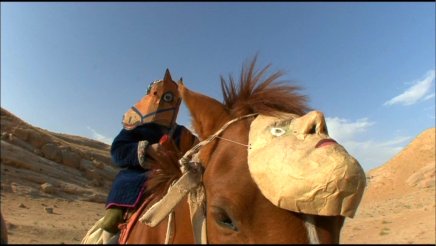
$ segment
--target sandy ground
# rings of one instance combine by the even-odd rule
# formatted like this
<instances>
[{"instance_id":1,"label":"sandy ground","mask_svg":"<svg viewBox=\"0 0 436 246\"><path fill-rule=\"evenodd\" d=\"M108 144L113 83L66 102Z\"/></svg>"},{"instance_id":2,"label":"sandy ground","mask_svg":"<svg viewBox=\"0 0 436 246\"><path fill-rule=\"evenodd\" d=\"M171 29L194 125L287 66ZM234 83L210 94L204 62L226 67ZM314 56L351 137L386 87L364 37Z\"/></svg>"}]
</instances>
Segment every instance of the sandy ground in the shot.
<instances>
[{"instance_id":1,"label":"sandy ground","mask_svg":"<svg viewBox=\"0 0 436 246\"><path fill-rule=\"evenodd\" d=\"M104 213L104 204L84 201L76 201L44 197L34 197L28 194L9 192L1 192L1 210L4 214L8 229L9 244L39 244L43 243L54 244L64 244L79 243L88 230ZM435 191L433 187L416 191L403 197L389 199L385 201L375 202L363 201L354 219L346 219L341 235L341 243L354 244L435 244Z\"/></svg>"},{"instance_id":2,"label":"sandy ground","mask_svg":"<svg viewBox=\"0 0 436 246\"><path fill-rule=\"evenodd\" d=\"M341 236L341 243L350 244L435 244L435 188L426 188L404 196L375 202L363 200L354 219L346 219Z\"/></svg>"},{"instance_id":3,"label":"sandy ground","mask_svg":"<svg viewBox=\"0 0 436 246\"><path fill-rule=\"evenodd\" d=\"M104 204L82 201L70 201L63 199L57 199L40 197L34 198L29 195L25 195L9 192L3 192L1 195L1 209L4 214L8 229L8 242L12 244L68 244L79 243L90 227L103 215L104 209Z\"/></svg>"}]
</instances>

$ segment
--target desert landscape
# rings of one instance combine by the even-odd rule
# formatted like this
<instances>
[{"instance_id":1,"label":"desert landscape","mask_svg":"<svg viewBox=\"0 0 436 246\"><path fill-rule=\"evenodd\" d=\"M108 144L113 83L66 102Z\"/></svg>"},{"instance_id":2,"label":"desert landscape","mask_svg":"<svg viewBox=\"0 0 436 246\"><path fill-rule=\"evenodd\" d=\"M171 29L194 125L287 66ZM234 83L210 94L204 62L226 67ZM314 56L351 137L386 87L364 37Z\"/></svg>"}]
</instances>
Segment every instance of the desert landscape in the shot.
<instances>
[{"instance_id":1,"label":"desert landscape","mask_svg":"<svg viewBox=\"0 0 436 246\"><path fill-rule=\"evenodd\" d=\"M82 137L48 131L26 123L2 107L1 112L1 211L8 231L7 235L9 244L78 244L88 230L104 213L104 203L113 179L118 171L111 165L110 146L100 142ZM386 163L367 173L367 185L363 199L355 217L351 219L346 219L341 235L341 244L435 244L435 128L425 129L399 153Z\"/></svg>"}]
</instances>

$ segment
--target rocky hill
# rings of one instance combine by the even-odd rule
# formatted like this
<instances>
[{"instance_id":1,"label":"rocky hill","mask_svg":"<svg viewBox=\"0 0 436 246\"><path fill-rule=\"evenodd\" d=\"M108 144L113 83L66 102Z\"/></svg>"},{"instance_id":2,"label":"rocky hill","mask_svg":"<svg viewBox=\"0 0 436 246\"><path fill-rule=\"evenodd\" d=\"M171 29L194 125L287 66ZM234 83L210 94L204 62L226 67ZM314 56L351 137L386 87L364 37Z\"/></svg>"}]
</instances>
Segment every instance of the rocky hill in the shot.
<instances>
[{"instance_id":1,"label":"rocky hill","mask_svg":"<svg viewBox=\"0 0 436 246\"><path fill-rule=\"evenodd\" d=\"M370 171L368 175L372 188L379 191L367 194L368 199L392 198L395 197L402 196L406 193L427 188L435 187L435 128L430 128L420 134L404 149L390 160L384 165Z\"/></svg>"},{"instance_id":2,"label":"rocky hill","mask_svg":"<svg viewBox=\"0 0 436 246\"><path fill-rule=\"evenodd\" d=\"M51 132L29 124L23 121L5 109L1 108L1 212L6 221L9 243L53 243L57 244L70 243L79 243L88 230L104 213L104 204L114 178L118 171L111 165L110 146L100 142L77 136Z\"/></svg>"},{"instance_id":3,"label":"rocky hill","mask_svg":"<svg viewBox=\"0 0 436 246\"><path fill-rule=\"evenodd\" d=\"M435 244L435 238L435 145L435 128L431 128L424 131L414 139L401 151L386 163L370 171L367 175L368 183L362 201L355 218L346 220L344 227L342 241L344 243L355 243L390 244L394 243L405 244L425 243Z\"/></svg>"},{"instance_id":4,"label":"rocky hill","mask_svg":"<svg viewBox=\"0 0 436 246\"><path fill-rule=\"evenodd\" d=\"M100 142L77 136L51 132L28 124L6 110L1 108L1 186L2 192L7 191L19 192L35 196L43 196L87 201L104 202L113 179L118 171L112 166L109 152L110 146Z\"/></svg>"}]
</instances>

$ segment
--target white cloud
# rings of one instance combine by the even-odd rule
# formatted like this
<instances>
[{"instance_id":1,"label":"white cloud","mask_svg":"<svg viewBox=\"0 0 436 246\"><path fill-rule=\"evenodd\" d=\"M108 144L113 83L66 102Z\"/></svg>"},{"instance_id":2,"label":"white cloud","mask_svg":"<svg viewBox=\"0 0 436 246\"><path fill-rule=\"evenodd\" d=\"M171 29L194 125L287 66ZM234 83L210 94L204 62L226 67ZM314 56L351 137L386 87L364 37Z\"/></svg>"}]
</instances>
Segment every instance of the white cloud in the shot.
<instances>
[{"instance_id":1,"label":"white cloud","mask_svg":"<svg viewBox=\"0 0 436 246\"><path fill-rule=\"evenodd\" d=\"M343 141L352 139L356 134L364 132L371 126L375 123L373 122L369 122L367 118L358 119L354 122L349 122L347 119L343 119L336 117L332 118L326 118L326 122L328 129L329 134L332 138L337 139Z\"/></svg>"},{"instance_id":2,"label":"white cloud","mask_svg":"<svg viewBox=\"0 0 436 246\"><path fill-rule=\"evenodd\" d=\"M395 104L410 105L417 103L419 101L427 100L434 97L434 93L429 95L431 87L435 78L435 70L431 70L426 73L425 78L414 83L414 85L409 88L399 95L385 102L384 105L391 105Z\"/></svg>"},{"instance_id":3,"label":"white cloud","mask_svg":"<svg viewBox=\"0 0 436 246\"><path fill-rule=\"evenodd\" d=\"M87 125L87 129L89 129L92 133L92 134L91 138L93 139L107 144L110 145L112 144L113 140L112 138L106 137L103 135L99 133L92 128L88 126Z\"/></svg>"},{"instance_id":4,"label":"white cloud","mask_svg":"<svg viewBox=\"0 0 436 246\"><path fill-rule=\"evenodd\" d=\"M379 147L393 146L401 144L410 139L410 137L396 137L396 138L382 142L377 143L376 146Z\"/></svg>"},{"instance_id":5,"label":"white cloud","mask_svg":"<svg viewBox=\"0 0 436 246\"><path fill-rule=\"evenodd\" d=\"M431 94L430 94L423 98L423 101L426 100L430 99L435 97L435 93Z\"/></svg>"},{"instance_id":6,"label":"white cloud","mask_svg":"<svg viewBox=\"0 0 436 246\"><path fill-rule=\"evenodd\" d=\"M380 141L368 140L357 140L357 136L367 133L369 128L376 123L370 121L366 118L359 119L353 122L348 120L335 117L336 118L326 118L326 122L328 129L329 135L345 148L351 155L357 159L365 171L366 172L383 164L389 160L405 147L406 141L410 139L410 137L404 136L399 136L389 140Z\"/></svg>"}]
</instances>

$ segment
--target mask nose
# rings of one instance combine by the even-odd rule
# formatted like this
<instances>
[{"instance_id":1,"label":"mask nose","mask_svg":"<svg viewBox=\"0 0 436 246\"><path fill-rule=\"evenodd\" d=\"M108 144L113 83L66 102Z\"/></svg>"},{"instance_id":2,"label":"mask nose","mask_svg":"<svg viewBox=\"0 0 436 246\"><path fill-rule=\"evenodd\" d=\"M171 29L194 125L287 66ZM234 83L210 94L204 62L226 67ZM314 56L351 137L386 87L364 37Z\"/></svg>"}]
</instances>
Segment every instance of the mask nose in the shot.
<instances>
[{"instance_id":1,"label":"mask nose","mask_svg":"<svg viewBox=\"0 0 436 246\"><path fill-rule=\"evenodd\" d=\"M322 112L318 111L311 111L305 115L300 117L293 120L290 127L292 128L293 133L300 137L304 139L304 136L311 134L326 135L328 135L327 127L326 125L325 118Z\"/></svg>"}]
</instances>

